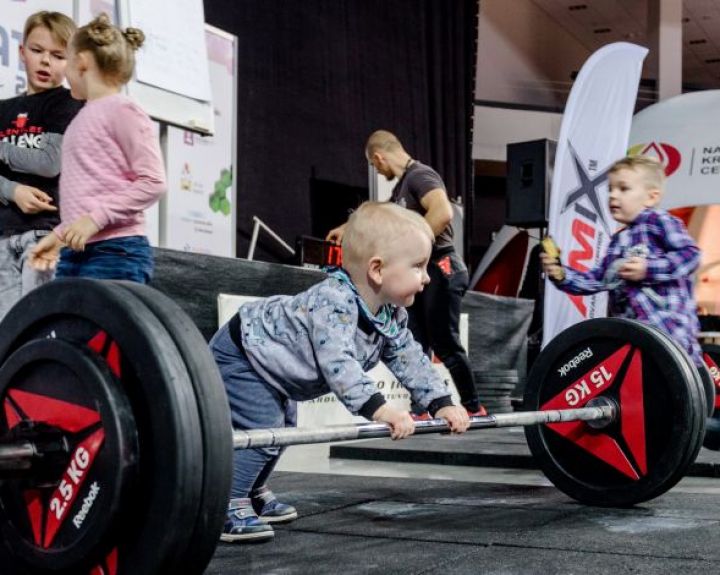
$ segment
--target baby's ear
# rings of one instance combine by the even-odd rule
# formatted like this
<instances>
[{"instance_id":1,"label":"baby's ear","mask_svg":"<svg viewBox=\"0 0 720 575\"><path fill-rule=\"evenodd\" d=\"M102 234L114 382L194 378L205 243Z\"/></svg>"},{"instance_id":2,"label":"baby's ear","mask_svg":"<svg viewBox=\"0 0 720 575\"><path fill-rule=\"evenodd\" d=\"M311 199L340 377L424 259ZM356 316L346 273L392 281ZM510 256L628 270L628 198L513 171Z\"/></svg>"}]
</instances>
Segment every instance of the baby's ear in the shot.
<instances>
[{"instance_id":1,"label":"baby's ear","mask_svg":"<svg viewBox=\"0 0 720 575\"><path fill-rule=\"evenodd\" d=\"M662 193L660 189L656 188L649 188L648 191L648 196L644 206L649 207L653 207L657 205L660 201L662 197Z\"/></svg>"},{"instance_id":2,"label":"baby's ear","mask_svg":"<svg viewBox=\"0 0 720 575\"><path fill-rule=\"evenodd\" d=\"M367 272L370 279L378 286L382 284L382 275L383 261L382 257L378 256L373 256L368 262L368 267Z\"/></svg>"}]
</instances>

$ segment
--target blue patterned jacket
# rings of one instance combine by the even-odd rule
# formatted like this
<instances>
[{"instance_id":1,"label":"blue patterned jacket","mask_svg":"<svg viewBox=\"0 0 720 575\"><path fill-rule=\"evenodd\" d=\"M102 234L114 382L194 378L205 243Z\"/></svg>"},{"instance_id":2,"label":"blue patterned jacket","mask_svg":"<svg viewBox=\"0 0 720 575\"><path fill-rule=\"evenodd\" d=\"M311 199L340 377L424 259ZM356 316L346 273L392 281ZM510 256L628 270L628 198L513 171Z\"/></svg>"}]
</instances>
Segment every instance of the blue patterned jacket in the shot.
<instances>
[{"instance_id":1,"label":"blue patterned jacket","mask_svg":"<svg viewBox=\"0 0 720 575\"><path fill-rule=\"evenodd\" d=\"M291 399L308 400L333 391L350 412L369 418L385 401L372 379L365 373L382 360L419 405L433 413L442 406L451 405L449 389L407 328L407 313L405 309L389 305L383 307L376 316L372 315L345 272L337 269L327 279L294 296L274 296L242 305L239 310L240 328L243 347L251 364L266 382Z\"/></svg>"}]
</instances>

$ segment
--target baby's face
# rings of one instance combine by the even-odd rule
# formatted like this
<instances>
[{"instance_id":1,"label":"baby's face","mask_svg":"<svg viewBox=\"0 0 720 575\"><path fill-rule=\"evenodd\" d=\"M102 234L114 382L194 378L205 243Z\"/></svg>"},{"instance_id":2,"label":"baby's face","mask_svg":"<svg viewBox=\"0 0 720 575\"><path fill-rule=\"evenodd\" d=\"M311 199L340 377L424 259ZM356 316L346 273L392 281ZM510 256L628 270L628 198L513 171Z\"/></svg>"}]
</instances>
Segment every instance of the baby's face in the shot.
<instances>
[{"instance_id":1,"label":"baby's face","mask_svg":"<svg viewBox=\"0 0 720 575\"><path fill-rule=\"evenodd\" d=\"M608 175L609 189L609 206L612 217L618 222L624 224L630 224L646 208L656 205L660 197L659 190L647 187L644 175L641 170L622 168Z\"/></svg>"},{"instance_id":2,"label":"baby's face","mask_svg":"<svg viewBox=\"0 0 720 575\"><path fill-rule=\"evenodd\" d=\"M385 261L382 271L381 298L383 303L391 303L405 308L413 304L415 295L423 289L430 279L427 273L427 268L432 246L430 239L425 234L418 230L413 230L397 243L383 256Z\"/></svg>"}]
</instances>

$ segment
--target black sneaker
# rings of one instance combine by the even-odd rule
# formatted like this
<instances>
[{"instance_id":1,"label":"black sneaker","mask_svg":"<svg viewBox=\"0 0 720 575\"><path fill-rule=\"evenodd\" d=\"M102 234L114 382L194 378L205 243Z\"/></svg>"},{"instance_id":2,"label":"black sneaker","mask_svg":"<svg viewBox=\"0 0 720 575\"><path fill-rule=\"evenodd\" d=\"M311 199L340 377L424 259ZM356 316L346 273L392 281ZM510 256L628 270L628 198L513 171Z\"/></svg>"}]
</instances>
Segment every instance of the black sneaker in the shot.
<instances>
[{"instance_id":1,"label":"black sneaker","mask_svg":"<svg viewBox=\"0 0 720 575\"><path fill-rule=\"evenodd\" d=\"M226 520L220 540L226 542L259 542L268 541L274 538L274 531L272 527L259 519L252 506L250 499L245 498L243 499L232 499L229 503Z\"/></svg>"},{"instance_id":2,"label":"black sneaker","mask_svg":"<svg viewBox=\"0 0 720 575\"><path fill-rule=\"evenodd\" d=\"M268 524L273 523L286 523L297 519L298 515L295 506L279 502L274 493L267 487L262 487L251 492L251 497L252 505L261 522Z\"/></svg>"}]
</instances>

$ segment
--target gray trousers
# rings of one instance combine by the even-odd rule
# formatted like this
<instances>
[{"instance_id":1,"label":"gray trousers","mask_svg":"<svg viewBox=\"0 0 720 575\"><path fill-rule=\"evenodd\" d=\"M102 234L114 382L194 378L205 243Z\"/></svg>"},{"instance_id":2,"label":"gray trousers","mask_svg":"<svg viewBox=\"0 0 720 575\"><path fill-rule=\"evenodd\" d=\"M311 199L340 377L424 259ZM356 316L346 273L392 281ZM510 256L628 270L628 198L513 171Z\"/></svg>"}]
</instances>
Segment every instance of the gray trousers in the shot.
<instances>
[{"instance_id":1,"label":"gray trousers","mask_svg":"<svg viewBox=\"0 0 720 575\"><path fill-rule=\"evenodd\" d=\"M30 250L37 244L38 240L50 232L37 230L16 235L0 237L0 321L14 304L24 295L36 287L51 280L53 277L54 271L39 272L28 265L27 260Z\"/></svg>"}]
</instances>

